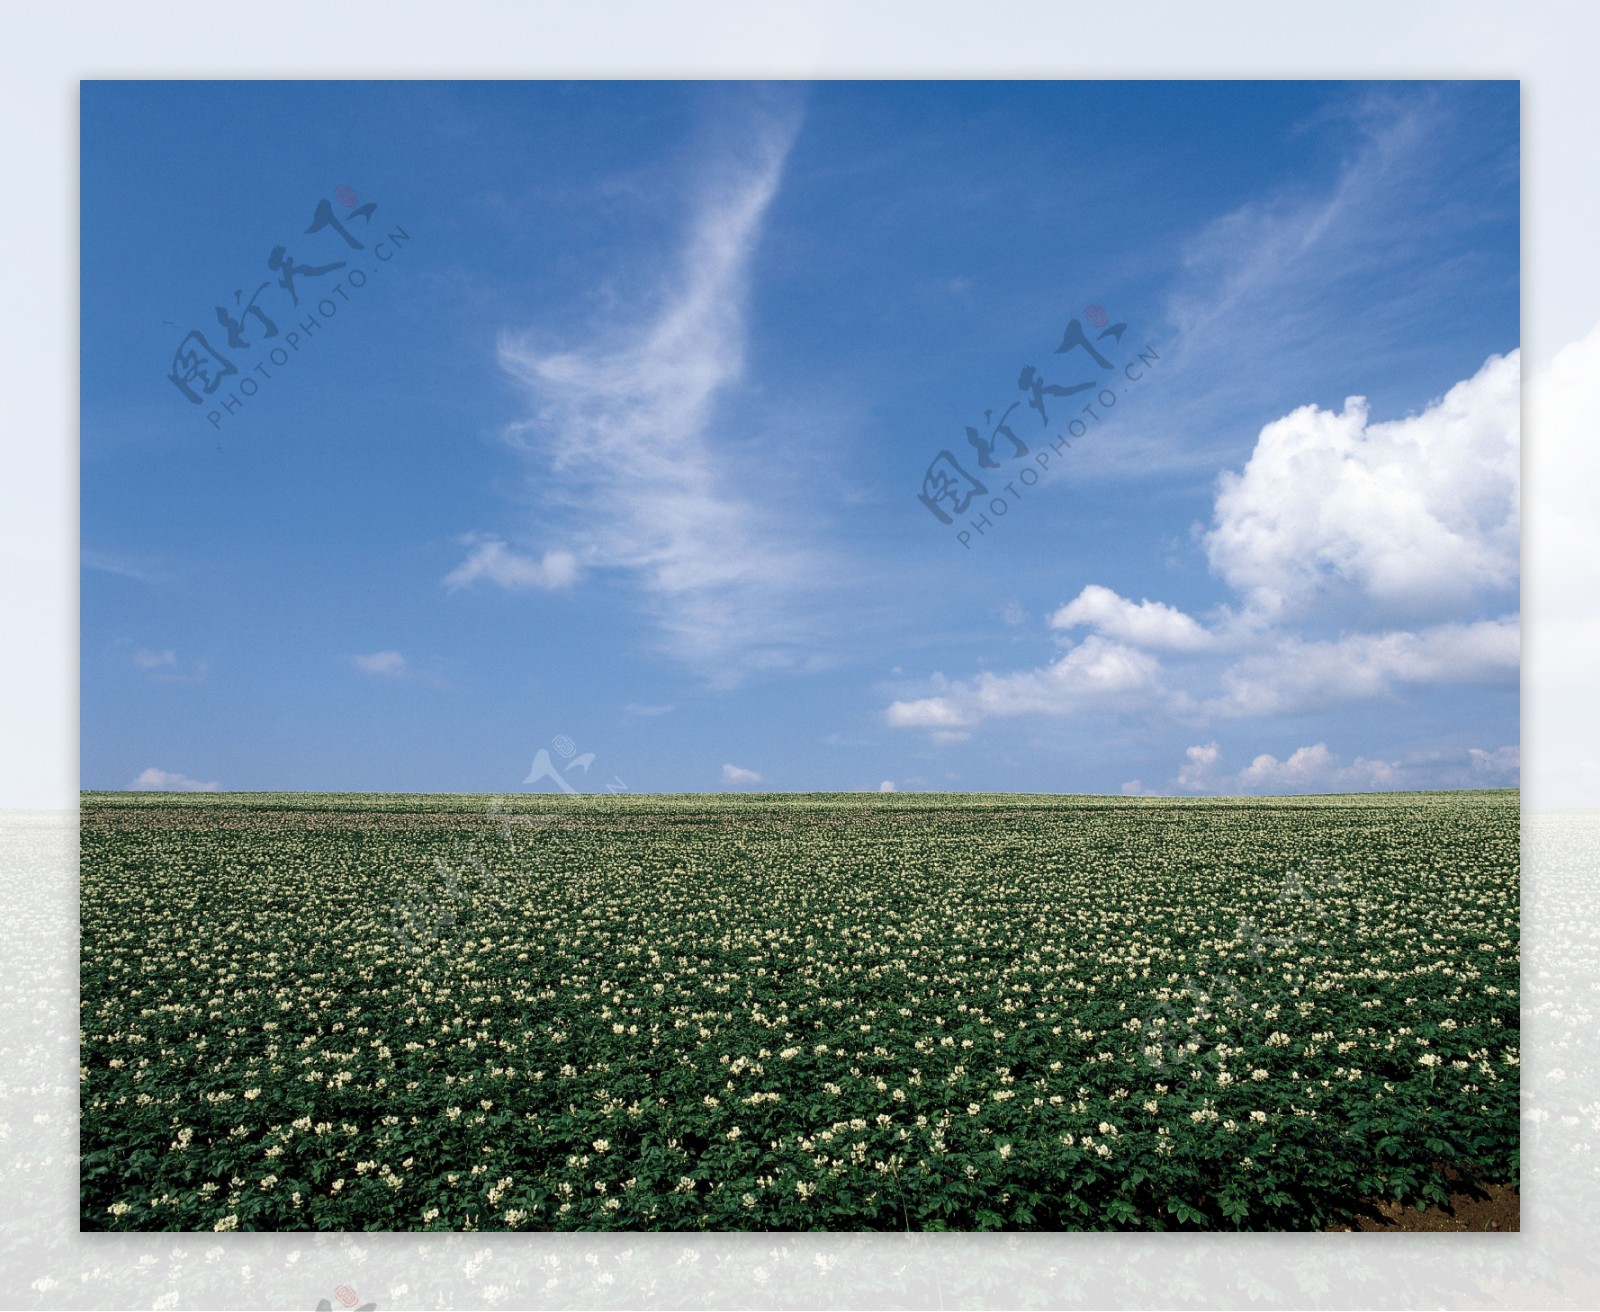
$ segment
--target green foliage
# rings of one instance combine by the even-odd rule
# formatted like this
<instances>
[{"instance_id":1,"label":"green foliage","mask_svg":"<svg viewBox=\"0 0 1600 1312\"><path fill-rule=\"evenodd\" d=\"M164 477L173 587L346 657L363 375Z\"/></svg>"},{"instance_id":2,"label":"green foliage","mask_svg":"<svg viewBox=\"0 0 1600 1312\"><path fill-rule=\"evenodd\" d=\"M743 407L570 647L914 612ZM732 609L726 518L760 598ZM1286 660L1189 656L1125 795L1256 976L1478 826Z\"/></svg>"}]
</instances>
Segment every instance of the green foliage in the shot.
<instances>
[{"instance_id":1,"label":"green foliage","mask_svg":"<svg viewBox=\"0 0 1600 1312\"><path fill-rule=\"evenodd\" d=\"M1207 801L981 796L516 797L507 806L459 796L85 795L82 832L82 1225L125 1229L1306 1229L1341 1219L1363 1197L1425 1205L1445 1196L1438 1165L1513 1184L1518 1170L1518 810L1514 793Z\"/></svg>"}]
</instances>

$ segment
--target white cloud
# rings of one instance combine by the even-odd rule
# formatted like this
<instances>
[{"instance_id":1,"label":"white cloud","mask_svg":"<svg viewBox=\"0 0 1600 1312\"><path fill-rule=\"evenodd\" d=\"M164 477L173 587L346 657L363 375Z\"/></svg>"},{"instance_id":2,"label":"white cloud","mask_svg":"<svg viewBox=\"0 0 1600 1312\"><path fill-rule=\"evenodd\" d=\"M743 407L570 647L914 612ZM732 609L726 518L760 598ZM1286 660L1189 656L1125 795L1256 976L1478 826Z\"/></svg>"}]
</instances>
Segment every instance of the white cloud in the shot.
<instances>
[{"instance_id":1,"label":"white cloud","mask_svg":"<svg viewBox=\"0 0 1600 1312\"><path fill-rule=\"evenodd\" d=\"M1209 645L1212 636L1192 617L1167 604L1148 600L1135 603L1100 585L1090 584L1085 587L1076 598L1053 613L1048 623L1052 629L1065 629L1086 626L1103 635L1141 648L1192 651Z\"/></svg>"},{"instance_id":2,"label":"white cloud","mask_svg":"<svg viewBox=\"0 0 1600 1312\"><path fill-rule=\"evenodd\" d=\"M1330 641L1307 641L1288 635L1269 639L1264 650L1244 657L1221 674L1222 695L1207 705L1212 712L1230 715L1275 715L1340 702L1389 696L1401 685L1453 684L1515 681L1520 663L1520 625L1514 616L1468 624L1441 625L1418 632L1400 631L1353 635Z\"/></svg>"},{"instance_id":3,"label":"white cloud","mask_svg":"<svg viewBox=\"0 0 1600 1312\"><path fill-rule=\"evenodd\" d=\"M896 791L896 787L892 780L884 780L878 787L878 793L891 793Z\"/></svg>"},{"instance_id":4,"label":"white cloud","mask_svg":"<svg viewBox=\"0 0 1600 1312\"><path fill-rule=\"evenodd\" d=\"M356 654L351 657L352 664L363 673L378 677L402 677L410 671L404 654L391 650L365 654Z\"/></svg>"},{"instance_id":5,"label":"white cloud","mask_svg":"<svg viewBox=\"0 0 1600 1312\"><path fill-rule=\"evenodd\" d=\"M1028 672L1001 675L985 672L971 680L959 682L942 681L939 695L891 703L885 713L887 723L895 727L927 728L946 731L963 729L991 717L1011 717L1030 714L1063 715L1137 695L1147 700L1159 692L1160 667L1155 657L1093 634L1048 665Z\"/></svg>"},{"instance_id":6,"label":"white cloud","mask_svg":"<svg viewBox=\"0 0 1600 1312\"><path fill-rule=\"evenodd\" d=\"M623 708L624 713L629 716L641 718L653 718L668 714L676 709L676 704L650 704L628 703Z\"/></svg>"},{"instance_id":7,"label":"white cloud","mask_svg":"<svg viewBox=\"0 0 1600 1312\"><path fill-rule=\"evenodd\" d=\"M1221 755L1219 743L1212 742L1207 744L1191 746L1186 750L1187 763L1180 767L1177 778L1178 785L1191 790L1209 790L1212 771Z\"/></svg>"},{"instance_id":8,"label":"white cloud","mask_svg":"<svg viewBox=\"0 0 1600 1312\"><path fill-rule=\"evenodd\" d=\"M1357 756L1347 761L1322 742L1297 748L1281 759L1270 753L1259 753L1246 767L1231 775L1220 768L1222 749L1214 742L1201 747L1190 747L1174 781L1180 788L1207 794L1286 794L1516 786L1519 774L1519 749L1513 745L1493 749L1439 749L1410 753L1390 760Z\"/></svg>"},{"instance_id":9,"label":"white cloud","mask_svg":"<svg viewBox=\"0 0 1600 1312\"><path fill-rule=\"evenodd\" d=\"M178 773L165 771L152 767L146 769L128 786L130 790L184 792L210 792L221 791L218 782L200 782Z\"/></svg>"},{"instance_id":10,"label":"white cloud","mask_svg":"<svg viewBox=\"0 0 1600 1312\"><path fill-rule=\"evenodd\" d=\"M139 648L132 653L132 663L148 675L151 680L167 683L190 683L204 681L209 671L205 659L193 659L185 666L173 649L162 649Z\"/></svg>"},{"instance_id":11,"label":"white cloud","mask_svg":"<svg viewBox=\"0 0 1600 1312\"><path fill-rule=\"evenodd\" d=\"M1399 696L1407 688L1516 681L1520 668L1520 619L1515 613L1482 619L1484 599L1518 583L1518 354L1490 360L1417 416L1369 425L1364 403L1351 401L1340 415L1305 407L1266 427L1242 472L1221 478L1207 548L1214 571L1241 595L1243 610L1221 605L1211 628L1161 600L1133 601L1102 585L1088 584L1049 618L1054 630L1089 628L1092 634L1050 667L1011 674L982 673L965 682L934 677L928 696L897 700L886 709L889 725L946 733L970 729L989 716L1069 713L1099 700L1193 720L1286 714L1313 707ZM1376 604L1377 613L1404 611L1407 625L1313 638L1310 625L1358 613L1361 607L1311 610L1312 600L1337 588ZM1577 545L1589 530L1580 496L1568 494L1557 535ZM1599 330L1584 352L1598 363L1588 374L1570 358L1561 363L1566 399L1600 369ZM1574 642L1557 658L1578 666L1592 643ZM1160 651L1177 663L1170 671L1149 653ZM1600 616L1585 636L1600 636Z\"/></svg>"},{"instance_id":12,"label":"white cloud","mask_svg":"<svg viewBox=\"0 0 1600 1312\"><path fill-rule=\"evenodd\" d=\"M886 712L887 723L895 727L956 727L966 723L962 712L952 700L944 697L932 697L907 701L899 701L892 703Z\"/></svg>"},{"instance_id":13,"label":"white cloud","mask_svg":"<svg viewBox=\"0 0 1600 1312\"><path fill-rule=\"evenodd\" d=\"M757 772L730 764L724 764L722 768L722 781L726 784L738 786L756 784L762 782L762 776Z\"/></svg>"},{"instance_id":14,"label":"white cloud","mask_svg":"<svg viewBox=\"0 0 1600 1312\"><path fill-rule=\"evenodd\" d=\"M1515 780L1520 776L1521 754L1520 745L1508 745L1492 750L1473 748L1467 749L1470 768L1474 773L1492 781Z\"/></svg>"},{"instance_id":15,"label":"white cloud","mask_svg":"<svg viewBox=\"0 0 1600 1312\"><path fill-rule=\"evenodd\" d=\"M817 621L797 614L808 587L829 576L804 547L779 540L778 507L770 497L738 489L739 445L715 442L711 425L719 397L743 375L748 271L799 120L788 112L769 116L747 103L732 122L745 137L702 190L671 276L587 346L549 351L530 341L506 339L499 348L502 366L528 386L537 410L522 429L525 445L547 452L556 478L548 489L571 513L572 532L585 565L628 570L639 580L670 652L720 683L735 682L745 670L805 664L816 645Z\"/></svg>"},{"instance_id":16,"label":"white cloud","mask_svg":"<svg viewBox=\"0 0 1600 1312\"><path fill-rule=\"evenodd\" d=\"M153 586L162 584L165 580L158 570L141 561L116 553L98 551L88 548L80 550L80 567L128 578L140 583Z\"/></svg>"},{"instance_id":17,"label":"white cloud","mask_svg":"<svg viewBox=\"0 0 1600 1312\"><path fill-rule=\"evenodd\" d=\"M452 590L465 587L481 578L510 590L540 589L553 590L570 587L580 575L577 557L565 550L547 550L540 559L518 553L500 539L479 539L467 558L442 580Z\"/></svg>"},{"instance_id":18,"label":"white cloud","mask_svg":"<svg viewBox=\"0 0 1600 1312\"><path fill-rule=\"evenodd\" d=\"M1268 617L1297 612L1335 586L1347 586L1387 607L1430 615L1464 607L1481 595L1511 588L1519 576L1519 353L1490 357L1480 370L1415 416L1371 424L1366 400L1353 396L1338 414L1307 405L1264 427L1243 472L1222 474L1206 545L1212 569Z\"/></svg>"},{"instance_id":19,"label":"white cloud","mask_svg":"<svg viewBox=\"0 0 1600 1312\"><path fill-rule=\"evenodd\" d=\"M1358 790L1380 789L1395 786L1398 768L1396 763L1358 758L1349 766L1345 766L1330 752L1325 743L1297 748L1286 760L1280 761L1271 754L1259 754L1239 775L1239 782L1246 790L1281 791L1342 787Z\"/></svg>"}]
</instances>

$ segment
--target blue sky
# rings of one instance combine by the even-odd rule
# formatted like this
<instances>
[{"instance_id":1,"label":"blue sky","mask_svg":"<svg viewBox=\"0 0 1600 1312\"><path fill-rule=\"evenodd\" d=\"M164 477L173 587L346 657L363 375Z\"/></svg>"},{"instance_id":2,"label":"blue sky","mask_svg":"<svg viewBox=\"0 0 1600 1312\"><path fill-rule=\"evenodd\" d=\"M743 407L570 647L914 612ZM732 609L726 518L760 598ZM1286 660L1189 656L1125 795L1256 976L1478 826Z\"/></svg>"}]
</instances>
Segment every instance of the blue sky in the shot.
<instances>
[{"instance_id":1,"label":"blue sky","mask_svg":"<svg viewBox=\"0 0 1600 1312\"><path fill-rule=\"evenodd\" d=\"M81 778L84 787L514 791L558 735L589 768L563 771L578 789L936 789L1197 794L1510 785L1518 782L1518 89L1515 83L189 83L84 83L82 98ZM990 487L1019 489L978 533L988 494L944 526L916 496L941 449ZM1117 401L1039 465L1093 391L1028 409L1018 373L1029 364L1053 382L1113 385ZM191 328L240 370L195 406L167 376ZM1112 370L1056 348L1073 319L1092 333L1099 307L1125 332L1100 342ZM1009 405L1026 457L1001 440L986 472L964 432ZM244 348L229 348L215 309L257 298L280 335L239 314ZM267 259L281 245L302 271L294 308ZM313 218L324 200L360 250Z\"/></svg>"}]
</instances>

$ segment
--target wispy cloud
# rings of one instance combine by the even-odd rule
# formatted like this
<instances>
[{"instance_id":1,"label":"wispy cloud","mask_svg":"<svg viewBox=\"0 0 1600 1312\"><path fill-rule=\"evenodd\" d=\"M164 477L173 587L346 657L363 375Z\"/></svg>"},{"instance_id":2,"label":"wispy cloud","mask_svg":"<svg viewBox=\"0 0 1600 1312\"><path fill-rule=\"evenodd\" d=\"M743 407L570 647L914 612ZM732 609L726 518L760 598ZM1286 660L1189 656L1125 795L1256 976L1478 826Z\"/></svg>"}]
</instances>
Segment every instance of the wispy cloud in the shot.
<instances>
[{"instance_id":1,"label":"wispy cloud","mask_svg":"<svg viewBox=\"0 0 1600 1312\"><path fill-rule=\"evenodd\" d=\"M153 767L146 769L128 785L129 790L146 791L190 792L208 792L221 791L218 782L199 782L180 773L166 771Z\"/></svg>"},{"instance_id":2,"label":"wispy cloud","mask_svg":"<svg viewBox=\"0 0 1600 1312\"><path fill-rule=\"evenodd\" d=\"M387 678L401 678L410 672L410 667L404 655L400 651L386 650L367 654L356 654L351 656L351 662L357 670L369 676Z\"/></svg>"},{"instance_id":3,"label":"wispy cloud","mask_svg":"<svg viewBox=\"0 0 1600 1312\"><path fill-rule=\"evenodd\" d=\"M161 682L189 683L204 681L208 673L208 664L203 658L196 658L185 664L173 649L138 648L132 655L132 661L135 666L146 673L150 679Z\"/></svg>"},{"instance_id":4,"label":"wispy cloud","mask_svg":"<svg viewBox=\"0 0 1600 1312\"><path fill-rule=\"evenodd\" d=\"M163 581L158 571L145 562L122 554L83 548L80 552L80 568L124 577L149 586Z\"/></svg>"},{"instance_id":5,"label":"wispy cloud","mask_svg":"<svg viewBox=\"0 0 1600 1312\"><path fill-rule=\"evenodd\" d=\"M1325 105L1318 119L1341 124L1350 143L1336 172L1321 187L1302 183L1279 187L1213 220L1191 238L1184 253L1185 276L1170 296L1167 315L1178 335L1180 353L1239 353L1242 333L1294 347L1311 346L1324 351L1371 341L1408 307L1365 305L1359 322L1340 324L1327 313L1329 297L1340 295L1357 273L1402 268L1461 215L1431 202L1448 179L1448 162L1441 146L1457 129L1447 90L1380 88L1353 92L1344 103ZM1313 133L1323 124L1309 121L1287 126L1291 134ZM1349 351L1340 351L1341 358L1359 358Z\"/></svg>"},{"instance_id":6,"label":"wispy cloud","mask_svg":"<svg viewBox=\"0 0 1600 1312\"><path fill-rule=\"evenodd\" d=\"M784 537L774 505L755 489L739 486L734 443L719 440L714 423L718 400L744 373L749 269L799 121L791 110L747 112L739 141L725 146L718 166L704 178L672 274L584 345L547 351L530 338L507 337L500 345L501 364L530 389L534 415L515 432L532 457L549 463L566 517L565 532L585 568L627 570L637 582L669 652L717 682L733 682L749 670L807 664L817 644L817 622L800 614L807 590L825 576L812 551Z\"/></svg>"},{"instance_id":7,"label":"wispy cloud","mask_svg":"<svg viewBox=\"0 0 1600 1312\"><path fill-rule=\"evenodd\" d=\"M1146 479L1179 471L1197 473L1235 456L1238 414L1258 411L1262 400L1321 376L1327 358L1341 359L1359 374L1392 359L1438 315L1449 313L1462 284L1440 275L1457 243L1483 216L1449 199L1466 127L1451 88L1360 90L1322 113L1319 121L1285 125L1286 134L1313 136L1331 122L1341 123L1341 162L1322 179L1301 177L1282 183L1203 225L1186 242L1159 320L1133 329L1161 351L1160 384L1142 391L1137 406L1118 416L1116 441L1087 441L1074 446L1074 470L1080 478ZM1392 294L1375 299L1361 289L1377 278L1388 278Z\"/></svg>"},{"instance_id":8,"label":"wispy cloud","mask_svg":"<svg viewBox=\"0 0 1600 1312\"><path fill-rule=\"evenodd\" d=\"M752 785L762 782L762 777L758 772L740 767L732 764L724 764L722 768L722 782L729 785L740 786Z\"/></svg>"},{"instance_id":9,"label":"wispy cloud","mask_svg":"<svg viewBox=\"0 0 1600 1312\"><path fill-rule=\"evenodd\" d=\"M676 703L662 704L650 704L628 703L623 708L624 714L631 718L656 718L673 712L676 708Z\"/></svg>"}]
</instances>

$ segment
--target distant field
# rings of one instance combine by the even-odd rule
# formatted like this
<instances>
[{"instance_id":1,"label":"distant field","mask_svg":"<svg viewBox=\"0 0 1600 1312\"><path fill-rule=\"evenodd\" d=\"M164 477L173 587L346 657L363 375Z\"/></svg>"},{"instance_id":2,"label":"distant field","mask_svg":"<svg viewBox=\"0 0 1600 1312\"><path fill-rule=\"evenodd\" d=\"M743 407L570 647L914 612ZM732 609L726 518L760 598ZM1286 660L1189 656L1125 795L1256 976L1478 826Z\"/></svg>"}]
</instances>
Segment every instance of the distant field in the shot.
<instances>
[{"instance_id":1,"label":"distant field","mask_svg":"<svg viewBox=\"0 0 1600 1312\"><path fill-rule=\"evenodd\" d=\"M1345 1222L1361 1200L1442 1201L1440 1166L1493 1183L1518 1183L1519 814L1516 792L1190 800L977 795L556 796L84 794L82 808L82 1226L93 1229L1316 1229Z\"/></svg>"}]
</instances>

